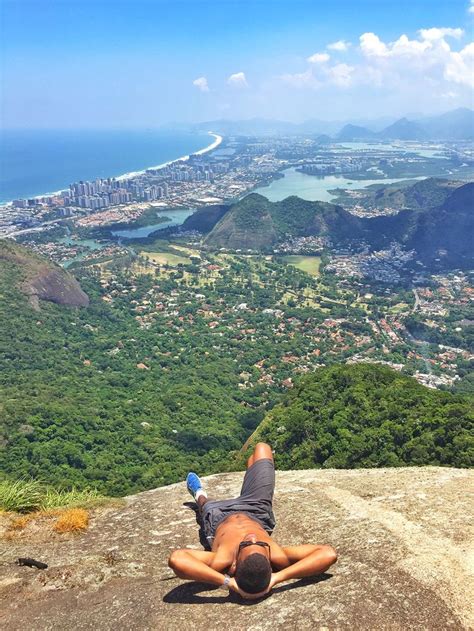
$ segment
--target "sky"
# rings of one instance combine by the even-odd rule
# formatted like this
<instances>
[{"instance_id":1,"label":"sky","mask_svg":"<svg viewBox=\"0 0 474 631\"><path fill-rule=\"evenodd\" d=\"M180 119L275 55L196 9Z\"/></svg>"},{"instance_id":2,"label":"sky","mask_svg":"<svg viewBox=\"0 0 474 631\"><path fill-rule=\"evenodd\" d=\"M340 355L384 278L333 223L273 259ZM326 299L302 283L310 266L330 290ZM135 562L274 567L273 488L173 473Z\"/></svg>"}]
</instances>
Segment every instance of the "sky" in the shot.
<instances>
[{"instance_id":1,"label":"sky","mask_svg":"<svg viewBox=\"0 0 474 631\"><path fill-rule=\"evenodd\" d=\"M298 122L309 119L344 120L441 113L459 107L473 107L474 67L474 0L50 0L0 0L1 124L2 128L155 128L173 121L186 123L220 119L272 118Z\"/></svg>"}]
</instances>

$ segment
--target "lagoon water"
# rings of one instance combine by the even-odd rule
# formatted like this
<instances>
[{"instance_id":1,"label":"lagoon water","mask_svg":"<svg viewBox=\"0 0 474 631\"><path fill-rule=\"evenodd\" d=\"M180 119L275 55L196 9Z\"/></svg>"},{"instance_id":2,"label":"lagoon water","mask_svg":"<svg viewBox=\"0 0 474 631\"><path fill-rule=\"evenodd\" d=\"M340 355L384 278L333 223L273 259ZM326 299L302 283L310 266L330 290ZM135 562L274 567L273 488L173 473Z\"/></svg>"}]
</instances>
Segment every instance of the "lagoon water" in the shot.
<instances>
[{"instance_id":1,"label":"lagoon water","mask_svg":"<svg viewBox=\"0 0 474 631\"><path fill-rule=\"evenodd\" d=\"M158 230L180 225L194 212L194 209L188 209L172 210L164 209L163 212L157 213L157 217L164 217L169 220L157 224L153 224L136 228L112 231L112 234L117 237L130 239L137 238L143 238Z\"/></svg>"},{"instance_id":2,"label":"lagoon water","mask_svg":"<svg viewBox=\"0 0 474 631\"><path fill-rule=\"evenodd\" d=\"M355 189L361 189L372 184L388 184L406 180L410 178L399 178L391 179L390 178L359 180L352 180L344 176L334 175L321 176L309 175L299 172L294 167L283 171L285 177L271 182L270 185L255 189L254 192L263 195L273 202L282 200L289 196L295 195L309 201L323 201L328 202L333 200L337 196L329 192L335 188ZM412 179L425 179L423 178L411 178Z\"/></svg>"},{"instance_id":3,"label":"lagoon water","mask_svg":"<svg viewBox=\"0 0 474 631\"><path fill-rule=\"evenodd\" d=\"M26 198L66 189L71 182L119 176L129 172L142 170L193 153L210 145L212 138L206 133L189 133L178 131L122 131L110 130L106 131L90 130L75 131L67 130L2 130L0 137L0 203L19 198Z\"/></svg>"}]
</instances>

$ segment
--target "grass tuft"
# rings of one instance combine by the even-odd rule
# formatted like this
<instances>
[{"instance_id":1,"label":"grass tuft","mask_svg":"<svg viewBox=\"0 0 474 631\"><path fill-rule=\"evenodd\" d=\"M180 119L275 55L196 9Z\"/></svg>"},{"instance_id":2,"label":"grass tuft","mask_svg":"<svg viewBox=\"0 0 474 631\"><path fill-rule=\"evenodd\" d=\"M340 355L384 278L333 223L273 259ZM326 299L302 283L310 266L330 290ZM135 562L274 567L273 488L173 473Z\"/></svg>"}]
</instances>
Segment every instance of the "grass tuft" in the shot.
<instances>
[{"instance_id":1,"label":"grass tuft","mask_svg":"<svg viewBox=\"0 0 474 631\"><path fill-rule=\"evenodd\" d=\"M48 510L56 508L92 508L102 504L106 501L105 497L100 495L98 491L94 489L79 490L74 488L70 490L59 490L49 487L45 489L41 505L41 510Z\"/></svg>"},{"instance_id":2,"label":"grass tuft","mask_svg":"<svg viewBox=\"0 0 474 631\"><path fill-rule=\"evenodd\" d=\"M26 513L38 511L46 511L61 508L93 508L109 502L109 498L100 495L98 491L94 489L79 490L74 488L67 490L55 489L35 480L21 479L16 481L6 480L0 480L0 511Z\"/></svg>"},{"instance_id":3,"label":"grass tuft","mask_svg":"<svg viewBox=\"0 0 474 631\"><path fill-rule=\"evenodd\" d=\"M69 509L62 512L53 526L54 530L59 533L75 532L87 529L89 522L89 512L83 509L73 508L74 509Z\"/></svg>"},{"instance_id":4,"label":"grass tuft","mask_svg":"<svg viewBox=\"0 0 474 631\"><path fill-rule=\"evenodd\" d=\"M14 481L4 480L0 481L0 509L6 511L12 511L24 513L31 512L40 509L43 492L43 487L40 482L33 480L23 480Z\"/></svg>"}]
</instances>

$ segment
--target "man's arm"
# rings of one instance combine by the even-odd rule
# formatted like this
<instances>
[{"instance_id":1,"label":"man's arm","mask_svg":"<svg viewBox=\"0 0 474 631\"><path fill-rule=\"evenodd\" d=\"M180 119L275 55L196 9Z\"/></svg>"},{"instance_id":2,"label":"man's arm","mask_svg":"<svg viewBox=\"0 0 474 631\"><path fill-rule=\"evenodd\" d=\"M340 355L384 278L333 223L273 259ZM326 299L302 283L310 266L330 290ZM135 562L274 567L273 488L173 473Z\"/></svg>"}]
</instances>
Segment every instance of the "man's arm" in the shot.
<instances>
[{"instance_id":1,"label":"man's arm","mask_svg":"<svg viewBox=\"0 0 474 631\"><path fill-rule=\"evenodd\" d=\"M271 585L272 587L281 582L296 578L304 578L325 572L329 567L337 561L337 553L330 545L314 545L308 544L306 545L287 547L283 549L291 564L272 575Z\"/></svg>"},{"instance_id":2,"label":"man's arm","mask_svg":"<svg viewBox=\"0 0 474 631\"><path fill-rule=\"evenodd\" d=\"M216 553L202 551L183 549L172 551L168 561L169 566L179 578L210 583L219 586L223 585L225 577L218 569L214 569L216 566L215 561ZM224 566L223 569L228 566Z\"/></svg>"}]
</instances>

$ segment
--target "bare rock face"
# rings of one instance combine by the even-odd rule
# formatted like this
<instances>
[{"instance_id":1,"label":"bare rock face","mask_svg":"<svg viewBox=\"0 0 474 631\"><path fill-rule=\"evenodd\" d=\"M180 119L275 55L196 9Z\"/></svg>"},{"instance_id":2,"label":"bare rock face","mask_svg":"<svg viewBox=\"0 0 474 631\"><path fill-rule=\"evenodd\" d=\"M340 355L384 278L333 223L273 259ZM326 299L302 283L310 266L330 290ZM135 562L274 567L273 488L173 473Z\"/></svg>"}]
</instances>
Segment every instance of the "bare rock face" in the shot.
<instances>
[{"instance_id":1,"label":"bare rock face","mask_svg":"<svg viewBox=\"0 0 474 631\"><path fill-rule=\"evenodd\" d=\"M457 630L474 628L472 566L467 549L472 538L472 500L469 496L474 476L469 470L429 467L379 470L320 470L277 472L275 503L277 526L274 536L281 544L330 543L338 549L339 560L326 575L279 585L267 599L247 603L223 590L178 579L166 565L170 550L181 547L200 548L196 520L183 482L126 498L125 506L97 510L92 515L90 528L85 534L65 537L34 531L0 545L0 626L11 631L28 628L38 630L88 629L179 630L247 629L256 631L292 629ZM222 498L239 495L242 473L215 475L204 480L210 497ZM15 566L17 557L31 557L49 563L46 570Z\"/></svg>"},{"instance_id":2,"label":"bare rock face","mask_svg":"<svg viewBox=\"0 0 474 631\"><path fill-rule=\"evenodd\" d=\"M0 240L0 274L2 273L1 264L13 265L17 270L22 280L18 288L28 297L30 305L38 311L40 307L39 300L46 300L57 304L75 307L88 307L89 299L87 295L82 289L78 281L69 273L58 265L40 256L20 245L8 240Z\"/></svg>"},{"instance_id":3,"label":"bare rock face","mask_svg":"<svg viewBox=\"0 0 474 631\"><path fill-rule=\"evenodd\" d=\"M46 269L30 280L26 281L23 285L24 292L29 296L30 304L37 308L39 299L53 302L57 304L78 307L87 307L89 304L89 298L82 289L78 281L72 276L60 268Z\"/></svg>"}]
</instances>

